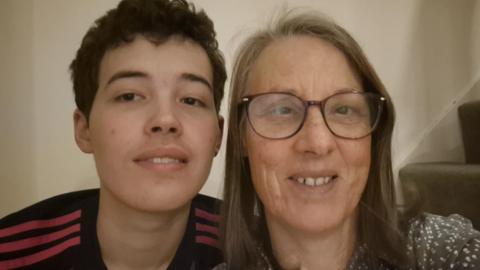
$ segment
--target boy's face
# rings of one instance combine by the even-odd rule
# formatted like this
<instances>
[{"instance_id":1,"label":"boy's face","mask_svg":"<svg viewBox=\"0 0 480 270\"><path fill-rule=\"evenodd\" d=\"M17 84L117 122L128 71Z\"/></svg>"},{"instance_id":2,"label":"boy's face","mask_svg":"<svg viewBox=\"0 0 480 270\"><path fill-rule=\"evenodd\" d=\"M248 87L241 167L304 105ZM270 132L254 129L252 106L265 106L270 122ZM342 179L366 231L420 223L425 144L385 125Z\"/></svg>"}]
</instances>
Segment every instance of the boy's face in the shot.
<instances>
[{"instance_id":1,"label":"boy's face","mask_svg":"<svg viewBox=\"0 0 480 270\"><path fill-rule=\"evenodd\" d=\"M150 42L142 36L138 36L134 41L106 52L101 62L99 76L99 87L93 104L88 124L84 115L80 111L75 112L75 132L77 144L83 152L94 154L97 169L101 182L102 192L130 207L144 211L167 211L184 207L198 193L208 176L213 158L221 143L223 121L216 113L212 89L212 69L205 51L198 45L188 40L173 37L157 46Z\"/></svg>"}]
</instances>

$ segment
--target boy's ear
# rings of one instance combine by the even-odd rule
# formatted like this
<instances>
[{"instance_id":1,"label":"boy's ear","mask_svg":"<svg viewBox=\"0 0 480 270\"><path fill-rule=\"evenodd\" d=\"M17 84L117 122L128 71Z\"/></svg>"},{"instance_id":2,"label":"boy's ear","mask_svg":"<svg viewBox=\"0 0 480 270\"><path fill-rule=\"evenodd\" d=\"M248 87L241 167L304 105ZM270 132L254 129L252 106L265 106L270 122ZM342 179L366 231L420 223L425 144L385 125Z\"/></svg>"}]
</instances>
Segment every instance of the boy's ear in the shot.
<instances>
[{"instance_id":1,"label":"boy's ear","mask_svg":"<svg viewBox=\"0 0 480 270\"><path fill-rule=\"evenodd\" d=\"M83 153L91 153L93 152L90 135L88 121L84 114L79 110L77 108L74 112L73 116L74 124L74 130L75 140L77 145Z\"/></svg>"},{"instance_id":2,"label":"boy's ear","mask_svg":"<svg viewBox=\"0 0 480 270\"><path fill-rule=\"evenodd\" d=\"M219 136L217 139L217 142L215 150L215 156L217 155L220 149L222 143L224 126L224 119L220 114L218 117L219 131L220 129Z\"/></svg>"}]
</instances>

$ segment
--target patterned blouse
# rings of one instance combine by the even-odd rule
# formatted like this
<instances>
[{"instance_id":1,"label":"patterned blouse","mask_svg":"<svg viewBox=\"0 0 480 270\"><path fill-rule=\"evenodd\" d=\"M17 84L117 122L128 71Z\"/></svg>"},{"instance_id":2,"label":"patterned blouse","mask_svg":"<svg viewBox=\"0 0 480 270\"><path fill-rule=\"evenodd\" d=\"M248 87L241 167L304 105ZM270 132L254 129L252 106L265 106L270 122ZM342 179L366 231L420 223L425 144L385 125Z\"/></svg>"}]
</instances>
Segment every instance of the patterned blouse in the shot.
<instances>
[{"instance_id":1,"label":"patterned blouse","mask_svg":"<svg viewBox=\"0 0 480 270\"><path fill-rule=\"evenodd\" d=\"M376 269L390 270L391 269L426 270L469 269L480 269L480 232L474 229L469 220L459 215L452 215L448 217L439 216L431 214L426 214L419 218L413 219L410 223L408 234L408 240L407 249L408 255L415 259L416 266L396 267L381 265ZM365 248L359 247L352 259L347 269L352 270L369 269L365 262Z\"/></svg>"},{"instance_id":2,"label":"patterned blouse","mask_svg":"<svg viewBox=\"0 0 480 270\"><path fill-rule=\"evenodd\" d=\"M446 270L450 269L461 270L480 270L480 232L473 228L471 222L467 219L459 215L452 215L448 217L439 216L431 214L424 214L422 217L414 219L410 222L408 234L407 252L414 260L415 265L400 267L381 262L372 268L372 266L367 264L366 250L363 246L358 247L351 259L346 269L349 270L422 270ZM222 270L227 269L225 264L221 264L213 270ZM271 270L272 267L266 268Z\"/></svg>"}]
</instances>

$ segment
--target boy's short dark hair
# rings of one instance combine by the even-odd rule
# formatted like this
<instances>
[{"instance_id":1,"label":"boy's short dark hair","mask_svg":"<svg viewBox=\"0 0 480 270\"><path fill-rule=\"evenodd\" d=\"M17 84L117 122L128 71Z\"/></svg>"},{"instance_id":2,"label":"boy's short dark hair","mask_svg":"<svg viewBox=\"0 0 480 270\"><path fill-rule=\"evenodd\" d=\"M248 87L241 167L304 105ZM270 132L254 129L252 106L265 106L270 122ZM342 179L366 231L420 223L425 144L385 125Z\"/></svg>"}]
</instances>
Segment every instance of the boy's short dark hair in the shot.
<instances>
[{"instance_id":1,"label":"boy's short dark hair","mask_svg":"<svg viewBox=\"0 0 480 270\"><path fill-rule=\"evenodd\" d=\"M219 111L221 101L223 97L226 74L223 54L219 51L213 24L207 15L202 11L197 12L193 4L190 4L184 0L123 0L118 4L117 8L110 10L103 16L96 20L94 24L85 35L74 59L70 65L71 78L77 107L88 119L98 87L100 64L106 51L126 43L132 42L137 35L141 35L157 44L163 42L174 34L191 40L200 45L206 52L212 66L213 76L213 93L216 110Z\"/></svg>"}]
</instances>

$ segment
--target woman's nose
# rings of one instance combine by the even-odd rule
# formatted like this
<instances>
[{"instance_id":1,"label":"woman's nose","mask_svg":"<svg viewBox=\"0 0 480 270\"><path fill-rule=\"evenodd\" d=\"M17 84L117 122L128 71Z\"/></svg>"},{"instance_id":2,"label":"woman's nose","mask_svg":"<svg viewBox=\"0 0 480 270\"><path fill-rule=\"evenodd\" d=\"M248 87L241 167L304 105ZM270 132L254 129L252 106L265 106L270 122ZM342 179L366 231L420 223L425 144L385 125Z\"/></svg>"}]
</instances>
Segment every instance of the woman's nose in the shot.
<instances>
[{"instance_id":1,"label":"woman's nose","mask_svg":"<svg viewBox=\"0 0 480 270\"><path fill-rule=\"evenodd\" d=\"M336 143L335 136L329 129L325 121L320 108L316 106L310 106L307 111L305 121L301 129L297 135L297 140L295 144L297 150L306 153L317 155L324 155L328 154L334 150Z\"/></svg>"}]
</instances>

